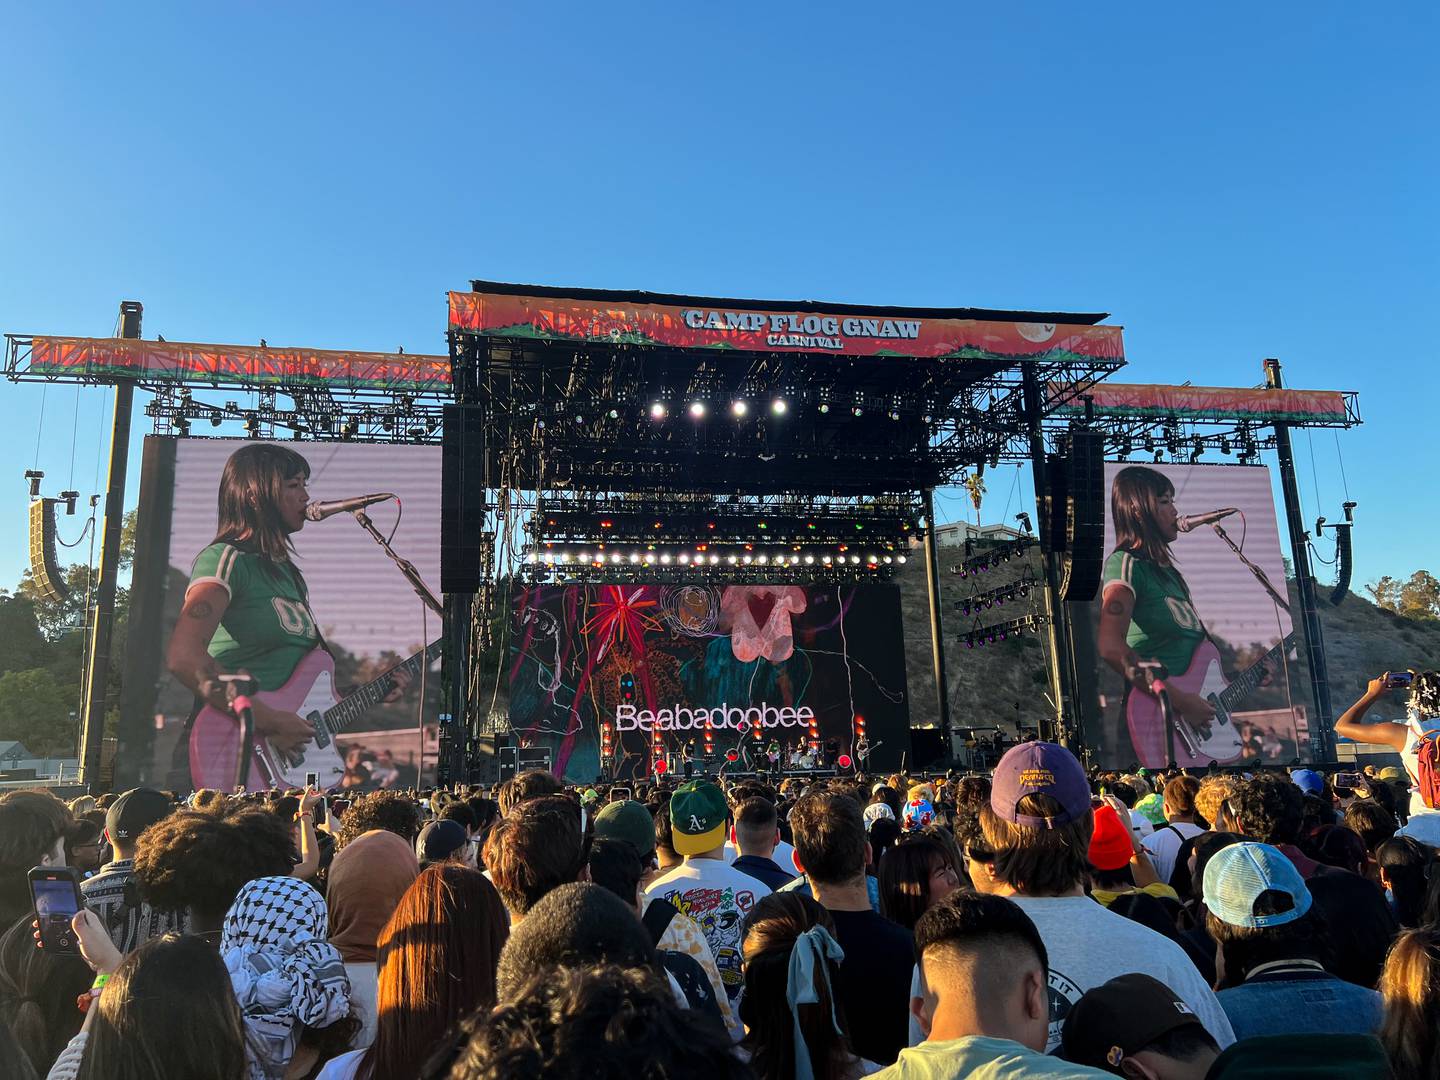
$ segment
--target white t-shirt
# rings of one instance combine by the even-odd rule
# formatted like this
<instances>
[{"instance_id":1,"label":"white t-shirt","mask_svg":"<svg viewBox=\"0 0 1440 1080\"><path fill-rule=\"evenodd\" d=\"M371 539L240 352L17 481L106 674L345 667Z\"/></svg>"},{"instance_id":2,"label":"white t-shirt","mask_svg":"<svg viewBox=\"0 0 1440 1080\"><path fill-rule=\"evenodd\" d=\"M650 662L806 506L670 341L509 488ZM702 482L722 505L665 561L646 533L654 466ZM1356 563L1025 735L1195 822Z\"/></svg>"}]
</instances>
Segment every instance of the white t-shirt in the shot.
<instances>
[{"instance_id":1,"label":"white t-shirt","mask_svg":"<svg viewBox=\"0 0 1440 1080\"><path fill-rule=\"evenodd\" d=\"M1142 840L1142 846L1150 856L1160 882L1169 884L1177 857L1185 839L1198 835L1205 831L1200 826L1185 822L1173 822L1158 828Z\"/></svg>"},{"instance_id":2,"label":"white t-shirt","mask_svg":"<svg viewBox=\"0 0 1440 1080\"><path fill-rule=\"evenodd\" d=\"M743 986L741 942L743 918L759 900L772 891L760 881L733 868L722 859L686 858L681 864L657 878L644 893L646 904L656 899L668 900L700 925L710 946L728 996L734 1002Z\"/></svg>"},{"instance_id":3,"label":"white t-shirt","mask_svg":"<svg viewBox=\"0 0 1440 1080\"><path fill-rule=\"evenodd\" d=\"M1089 897L1035 897L1011 896L1035 923L1047 950L1049 962L1050 1025L1047 1052L1058 1046L1065 1017L1084 992L1122 974L1143 973L1158 979L1184 1000L1223 1050L1236 1040L1230 1023L1217 998L1180 946L1145 926L1110 911Z\"/></svg>"},{"instance_id":4,"label":"white t-shirt","mask_svg":"<svg viewBox=\"0 0 1440 1080\"><path fill-rule=\"evenodd\" d=\"M1142 838L1149 836L1155 827L1141 811L1132 809L1130 815L1132 831Z\"/></svg>"}]
</instances>

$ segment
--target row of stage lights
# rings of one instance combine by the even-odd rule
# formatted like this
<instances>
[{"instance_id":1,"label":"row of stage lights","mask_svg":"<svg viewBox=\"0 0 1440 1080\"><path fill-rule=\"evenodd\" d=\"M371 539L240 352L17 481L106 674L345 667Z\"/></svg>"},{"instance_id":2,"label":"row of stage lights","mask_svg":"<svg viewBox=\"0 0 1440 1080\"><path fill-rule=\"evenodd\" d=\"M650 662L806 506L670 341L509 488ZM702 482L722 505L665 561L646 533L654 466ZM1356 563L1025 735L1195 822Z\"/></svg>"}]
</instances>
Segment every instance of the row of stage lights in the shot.
<instances>
[{"instance_id":1,"label":"row of stage lights","mask_svg":"<svg viewBox=\"0 0 1440 1080\"><path fill-rule=\"evenodd\" d=\"M1015 558L1023 557L1026 551L1036 542L1032 536L1003 542L983 553L967 559L960 565L953 568L952 572L961 577L966 577L992 569Z\"/></svg>"},{"instance_id":2,"label":"row of stage lights","mask_svg":"<svg viewBox=\"0 0 1440 1080\"><path fill-rule=\"evenodd\" d=\"M1259 456L1259 447L1252 435L1244 434L1232 441L1229 436L1211 437L1199 437L1189 440L1175 432L1167 432L1161 441L1149 434L1137 439L1129 435L1120 436L1115 446L1119 458L1124 462L1134 453L1141 452L1152 454L1154 464L1164 462L1167 451L1174 462L1179 462L1188 454L1188 463L1197 463L1206 451L1217 451L1224 456L1230 456L1234 451L1240 464L1247 464Z\"/></svg>"},{"instance_id":3,"label":"row of stage lights","mask_svg":"<svg viewBox=\"0 0 1440 1080\"><path fill-rule=\"evenodd\" d=\"M863 553L830 553L796 552L772 553L747 551L722 553L707 551L658 551L646 549L629 551L529 552L528 560L531 564L594 566L599 567L608 565L715 566L723 565L823 566L842 565L861 566L904 565L908 556L877 552Z\"/></svg>"},{"instance_id":4,"label":"row of stage lights","mask_svg":"<svg viewBox=\"0 0 1440 1080\"><path fill-rule=\"evenodd\" d=\"M983 610L988 610L1012 601L1026 598L1036 585L1027 568L1026 578L1020 581L983 592L955 601L955 605L962 615L968 616Z\"/></svg>"},{"instance_id":5,"label":"row of stage lights","mask_svg":"<svg viewBox=\"0 0 1440 1080\"><path fill-rule=\"evenodd\" d=\"M774 417L784 417L792 411L791 398L782 394L772 397L767 403L763 401L753 402L743 396L730 400L727 411L735 420L743 420L755 413L767 411ZM703 398L692 398L684 405L684 413L695 421L702 421L711 414L711 404ZM873 400L858 390L847 405L851 417L864 417L867 408L874 408ZM655 421L665 421L671 414L671 405L665 397L653 399L648 408L648 416ZM826 416L842 404L822 397L814 406L815 412ZM901 420L902 412L899 401L894 400L881 407L889 418L896 421ZM611 409L608 414L611 419L619 419L619 410Z\"/></svg>"},{"instance_id":6,"label":"row of stage lights","mask_svg":"<svg viewBox=\"0 0 1440 1080\"><path fill-rule=\"evenodd\" d=\"M957 638L968 650L1018 637L1027 634L1038 635L1047 617L1033 614L1021 618L985 627L978 627Z\"/></svg>"}]
</instances>

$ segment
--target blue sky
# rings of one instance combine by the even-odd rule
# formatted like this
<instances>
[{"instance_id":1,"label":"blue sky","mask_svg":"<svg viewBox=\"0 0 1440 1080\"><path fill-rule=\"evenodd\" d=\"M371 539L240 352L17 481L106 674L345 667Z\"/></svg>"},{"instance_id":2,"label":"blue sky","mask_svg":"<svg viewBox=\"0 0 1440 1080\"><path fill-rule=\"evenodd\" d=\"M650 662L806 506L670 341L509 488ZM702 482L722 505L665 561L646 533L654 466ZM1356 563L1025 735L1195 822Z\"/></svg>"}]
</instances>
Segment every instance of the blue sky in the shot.
<instances>
[{"instance_id":1,"label":"blue sky","mask_svg":"<svg viewBox=\"0 0 1440 1080\"><path fill-rule=\"evenodd\" d=\"M1429 567L1440 511L1409 489L1428 486L1424 429L1436 378L1437 270L1436 10L1433 5L1154 5L996 4L660 5L54 5L2 0L8 50L0 74L0 331L108 335L122 297L145 303L145 333L180 340L443 352L444 291L477 278L734 296L1109 311L1126 329L1128 380L1253 386L1263 357L1280 356L1290 385L1359 390L1366 425L1338 440L1327 432L1297 438L1305 517L1337 516L1343 495L1339 453L1357 510L1357 581ZM108 403L99 390L49 389L36 387L0 384L0 447L13 470L0 505L0 585L15 582L25 561L25 469L38 458L50 489L92 490ZM1029 480L993 474L987 519L1029 505ZM941 504L957 517L966 505L953 494Z\"/></svg>"}]
</instances>

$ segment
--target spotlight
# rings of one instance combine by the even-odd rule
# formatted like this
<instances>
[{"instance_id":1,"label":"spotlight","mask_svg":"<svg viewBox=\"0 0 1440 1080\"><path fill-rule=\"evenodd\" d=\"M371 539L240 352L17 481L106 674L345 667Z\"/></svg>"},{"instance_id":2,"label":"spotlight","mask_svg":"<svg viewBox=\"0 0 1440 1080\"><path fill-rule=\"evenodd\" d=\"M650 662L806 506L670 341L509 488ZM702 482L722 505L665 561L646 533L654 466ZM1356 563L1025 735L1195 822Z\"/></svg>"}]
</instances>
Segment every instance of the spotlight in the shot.
<instances>
[{"instance_id":1,"label":"spotlight","mask_svg":"<svg viewBox=\"0 0 1440 1080\"><path fill-rule=\"evenodd\" d=\"M772 401L771 408L772 413L778 416L783 415L788 411L788 402L782 397L777 397Z\"/></svg>"},{"instance_id":2,"label":"spotlight","mask_svg":"<svg viewBox=\"0 0 1440 1080\"><path fill-rule=\"evenodd\" d=\"M689 552L681 552L678 556L678 562L681 564L688 564L690 560Z\"/></svg>"},{"instance_id":3,"label":"spotlight","mask_svg":"<svg viewBox=\"0 0 1440 1080\"><path fill-rule=\"evenodd\" d=\"M857 405L852 408L852 415L857 418L863 416L863 410L861 406Z\"/></svg>"},{"instance_id":4,"label":"spotlight","mask_svg":"<svg viewBox=\"0 0 1440 1080\"><path fill-rule=\"evenodd\" d=\"M613 408L608 411L607 415L609 419L614 420L619 419L619 414L618 410Z\"/></svg>"},{"instance_id":5,"label":"spotlight","mask_svg":"<svg viewBox=\"0 0 1440 1080\"><path fill-rule=\"evenodd\" d=\"M657 401L650 406L649 414L651 418L655 420L662 420L667 416L668 410L663 402Z\"/></svg>"},{"instance_id":6,"label":"spotlight","mask_svg":"<svg viewBox=\"0 0 1440 1080\"><path fill-rule=\"evenodd\" d=\"M715 565L719 563L720 557L716 554L711 554L708 559L710 565Z\"/></svg>"},{"instance_id":7,"label":"spotlight","mask_svg":"<svg viewBox=\"0 0 1440 1080\"><path fill-rule=\"evenodd\" d=\"M641 558L639 554L633 551L629 556L629 562L633 564L638 564Z\"/></svg>"},{"instance_id":8,"label":"spotlight","mask_svg":"<svg viewBox=\"0 0 1440 1080\"><path fill-rule=\"evenodd\" d=\"M889 413L889 418L893 421L897 421L900 419L900 415L898 411L892 408Z\"/></svg>"},{"instance_id":9,"label":"spotlight","mask_svg":"<svg viewBox=\"0 0 1440 1080\"><path fill-rule=\"evenodd\" d=\"M669 565L671 561L671 555L668 553L662 553L659 558L660 563L664 565Z\"/></svg>"},{"instance_id":10,"label":"spotlight","mask_svg":"<svg viewBox=\"0 0 1440 1080\"><path fill-rule=\"evenodd\" d=\"M823 402L819 405L818 409L821 414L828 414L830 411L830 406L828 402Z\"/></svg>"},{"instance_id":11,"label":"spotlight","mask_svg":"<svg viewBox=\"0 0 1440 1080\"><path fill-rule=\"evenodd\" d=\"M737 399L731 403L731 409L732 415L738 418L742 418L748 414L748 405L746 401L742 399Z\"/></svg>"},{"instance_id":12,"label":"spotlight","mask_svg":"<svg viewBox=\"0 0 1440 1080\"><path fill-rule=\"evenodd\" d=\"M703 418L706 414L706 405L701 401L697 400L691 402L688 407L689 415L694 419L698 420Z\"/></svg>"},{"instance_id":13,"label":"spotlight","mask_svg":"<svg viewBox=\"0 0 1440 1080\"><path fill-rule=\"evenodd\" d=\"M904 565L907 561L907 557L903 555L896 556L896 563Z\"/></svg>"}]
</instances>

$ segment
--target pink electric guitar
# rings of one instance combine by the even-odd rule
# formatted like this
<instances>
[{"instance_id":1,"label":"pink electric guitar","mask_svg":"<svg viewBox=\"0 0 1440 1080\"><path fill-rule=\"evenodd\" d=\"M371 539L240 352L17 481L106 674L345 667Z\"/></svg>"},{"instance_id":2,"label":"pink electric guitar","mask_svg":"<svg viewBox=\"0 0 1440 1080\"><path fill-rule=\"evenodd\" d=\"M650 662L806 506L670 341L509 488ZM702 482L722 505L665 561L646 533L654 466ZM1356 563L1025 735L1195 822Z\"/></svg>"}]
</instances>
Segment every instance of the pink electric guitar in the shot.
<instances>
[{"instance_id":1,"label":"pink electric guitar","mask_svg":"<svg viewBox=\"0 0 1440 1080\"><path fill-rule=\"evenodd\" d=\"M1223 764L1240 759L1244 746L1230 714L1260 685L1272 664L1282 661L1295 640L1292 633L1228 684L1224 677L1219 652L1211 641L1205 640L1198 646L1186 671L1180 675L1171 674L1164 682L1168 688L1197 694L1215 706L1208 736L1204 735L1175 711L1174 759L1180 767L1204 767L1214 762ZM1170 748L1166 722L1159 702L1147 694L1131 691L1126 700L1126 722L1139 762L1147 768L1164 768L1170 760Z\"/></svg>"},{"instance_id":2,"label":"pink electric guitar","mask_svg":"<svg viewBox=\"0 0 1440 1080\"><path fill-rule=\"evenodd\" d=\"M260 734L254 737L246 789L303 788L307 773L315 773L321 791L337 786L346 770L333 740L392 692L396 671L412 674L439 655L443 644L439 640L338 701L334 693L334 660L323 648L316 648L303 659L284 686L276 690L258 692L254 698L279 710L294 712L314 724L315 738L296 751L281 751ZM232 714L207 705L197 715L190 735L189 754L193 787L230 791L235 783L242 727Z\"/></svg>"}]
</instances>

